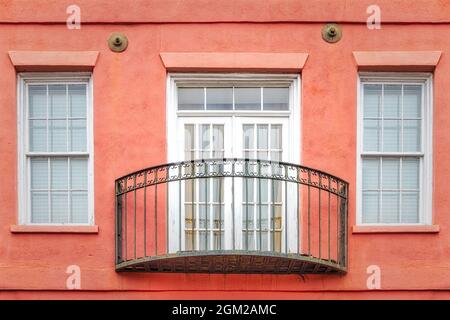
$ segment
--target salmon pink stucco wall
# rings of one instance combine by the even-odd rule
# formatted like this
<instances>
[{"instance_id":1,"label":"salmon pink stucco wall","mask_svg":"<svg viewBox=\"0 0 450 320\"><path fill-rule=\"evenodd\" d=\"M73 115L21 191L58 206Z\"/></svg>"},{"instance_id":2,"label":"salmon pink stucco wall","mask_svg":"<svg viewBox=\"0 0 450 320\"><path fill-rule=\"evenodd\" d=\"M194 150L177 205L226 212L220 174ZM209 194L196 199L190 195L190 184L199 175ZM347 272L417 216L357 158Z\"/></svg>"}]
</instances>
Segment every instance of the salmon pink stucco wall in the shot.
<instances>
[{"instance_id":1,"label":"salmon pink stucco wall","mask_svg":"<svg viewBox=\"0 0 450 320\"><path fill-rule=\"evenodd\" d=\"M0 1L0 178L0 298L78 298L83 297L136 298L404 298L450 298L450 166L450 58L450 2L436 0L398 1L380 0L382 29L368 30L366 9L372 1L227 0L171 1L79 0L82 23L80 31L66 28L66 8L72 1ZM350 182L348 270L347 275L267 275L116 273L114 259L114 179L142 168L167 162L166 123L166 69L159 54L165 52L307 53L308 57L301 74L301 164L328 172ZM11 232L11 226L17 224L17 126L16 71L8 55L8 51L99 51L93 72L95 223L98 227L98 233L31 233ZM356 220L357 67L353 51L438 51L443 52L433 74L434 105L433 150L433 224L440 227L437 232L352 233ZM344 37L338 42L330 45L321 39L321 29L326 22L340 22ZM121 54L108 50L107 39L112 32L123 32L129 39L128 49ZM66 289L66 267L77 264L81 269L81 290ZM367 289L367 268L370 264L381 267L381 291Z\"/></svg>"}]
</instances>

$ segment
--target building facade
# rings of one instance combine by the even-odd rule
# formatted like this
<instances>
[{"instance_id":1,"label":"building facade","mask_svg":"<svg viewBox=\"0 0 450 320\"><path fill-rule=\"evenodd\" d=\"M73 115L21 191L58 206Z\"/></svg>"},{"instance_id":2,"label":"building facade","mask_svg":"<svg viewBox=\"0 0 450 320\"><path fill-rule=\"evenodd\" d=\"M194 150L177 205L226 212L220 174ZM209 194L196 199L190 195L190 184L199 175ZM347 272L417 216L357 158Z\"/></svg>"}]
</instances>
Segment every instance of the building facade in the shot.
<instances>
[{"instance_id":1,"label":"building facade","mask_svg":"<svg viewBox=\"0 0 450 320\"><path fill-rule=\"evenodd\" d=\"M265 299L291 299L450 298L450 209L447 165L450 159L449 60L450 5L444 1L335 1L193 1L65 1L55 0L44 3L37 1L1 1L0 20L1 57L0 98L0 172L4 182L0 186L0 299L26 298Z\"/></svg>"}]
</instances>

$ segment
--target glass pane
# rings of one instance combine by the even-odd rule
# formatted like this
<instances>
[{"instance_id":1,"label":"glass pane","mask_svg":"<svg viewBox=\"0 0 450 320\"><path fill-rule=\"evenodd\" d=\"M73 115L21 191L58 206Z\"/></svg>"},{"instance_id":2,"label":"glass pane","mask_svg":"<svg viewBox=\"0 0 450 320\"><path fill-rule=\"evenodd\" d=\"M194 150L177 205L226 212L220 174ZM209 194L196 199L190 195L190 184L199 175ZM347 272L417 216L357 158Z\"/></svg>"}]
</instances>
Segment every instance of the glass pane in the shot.
<instances>
[{"instance_id":1,"label":"glass pane","mask_svg":"<svg viewBox=\"0 0 450 320\"><path fill-rule=\"evenodd\" d=\"M71 217L72 223L88 223L88 197L87 192L72 192L71 195Z\"/></svg>"},{"instance_id":2,"label":"glass pane","mask_svg":"<svg viewBox=\"0 0 450 320\"><path fill-rule=\"evenodd\" d=\"M216 151L220 151L214 153L213 157L221 157L222 153L222 151L224 148L224 126L222 125L213 125L213 137L212 135L213 143L213 150Z\"/></svg>"},{"instance_id":3,"label":"glass pane","mask_svg":"<svg viewBox=\"0 0 450 320\"><path fill-rule=\"evenodd\" d=\"M178 110L204 110L204 88L178 88L177 92L178 98Z\"/></svg>"},{"instance_id":4,"label":"glass pane","mask_svg":"<svg viewBox=\"0 0 450 320\"><path fill-rule=\"evenodd\" d=\"M192 250L193 250L193 246L192 241L193 240L192 235L193 234L191 230L186 230L185 233L185 250L189 251Z\"/></svg>"},{"instance_id":5,"label":"glass pane","mask_svg":"<svg viewBox=\"0 0 450 320\"><path fill-rule=\"evenodd\" d=\"M46 118L47 114L47 90L45 85L30 85L28 93L29 95L29 118Z\"/></svg>"},{"instance_id":6,"label":"glass pane","mask_svg":"<svg viewBox=\"0 0 450 320\"><path fill-rule=\"evenodd\" d=\"M419 221L419 193L415 192L405 192L403 193L402 194L402 223L418 223Z\"/></svg>"},{"instance_id":7,"label":"glass pane","mask_svg":"<svg viewBox=\"0 0 450 320\"><path fill-rule=\"evenodd\" d=\"M195 148L195 126L192 124L188 124L186 125L185 126L185 151L189 151ZM191 159L186 159L189 160Z\"/></svg>"},{"instance_id":8,"label":"glass pane","mask_svg":"<svg viewBox=\"0 0 450 320\"><path fill-rule=\"evenodd\" d=\"M420 85L404 85L403 110L403 118L421 118L421 110L422 88Z\"/></svg>"},{"instance_id":9,"label":"glass pane","mask_svg":"<svg viewBox=\"0 0 450 320\"><path fill-rule=\"evenodd\" d=\"M378 120L364 120L364 130L363 135L364 139L363 144L363 150L366 151L380 151L381 130L380 125L380 121Z\"/></svg>"},{"instance_id":10,"label":"glass pane","mask_svg":"<svg viewBox=\"0 0 450 320\"><path fill-rule=\"evenodd\" d=\"M385 189L399 189L400 185L399 186L400 176L400 161L399 159L395 159L383 158L382 163L382 188Z\"/></svg>"},{"instance_id":11,"label":"glass pane","mask_svg":"<svg viewBox=\"0 0 450 320\"><path fill-rule=\"evenodd\" d=\"M242 246L244 250L255 250L254 241L254 233L253 231L249 231L248 233L245 231L243 231L243 235Z\"/></svg>"},{"instance_id":12,"label":"glass pane","mask_svg":"<svg viewBox=\"0 0 450 320\"><path fill-rule=\"evenodd\" d=\"M233 106L233 88L206 88L206 104L207 102L206 109L209 110L232 110Z\"/></svg>"},{"instance_id":13,"label":"glass pane","mask_svg":"<svg viewBox=\"0 0 450 320\"><path fill-rule=\"evenodd\" d=\"M367 190L368 189L379 189L380 187L379 177L380 173L380 163L379 159L363 159L362 166L362 179L363 189Z\"/></svg>"},{"instance_id":14,"label":"glass pane","mask_svg":"<svg viewBox=\"0 0 450 320\"><path fill-rule=\"evenodd\" d=\"M383 123L384 129L383 127L384 132L383 137L383 151L388 152L397 152L401 151L400 148L400 121L398 120L384 120Z\"/></svg>"},{"instance_id":15,"label":"glass pane","mask_svg":"<svg viewBox=\"0 0 450 320\"><path fill-rule=\"evenodd\" d=\"M192 227L193 218L192 217L192 212L193 210L192 205L185 205L185 228L187 229L191 229Z\"/></svg>"},{"instance_id":16,"label":"glass pane","mask_svg":"<svg viewBox=\"0 0 450 320\"><path fill-rule=\"evenodd\" d=\"M202 150L209 150L210 148L210 125L208 124L204 125L201 125L200 130L201 128L200 140L201 138L200 145Z\"/></svg>"},{"instance_id":17,"label":"glass pane","mask_svg":"<svg viewBox=\"0 0 450 320\"><path fill-rule=\"evenodd\" d=\"M59 189L68 189L68 162L67 158L59 158L57 159L50 159L51 175L51 188L52 190Z\"/></svg>"},{"instance_id":18,"label":"glass pane","mask_svg":"<svg viewBox=\"0 0 450 320\"><path fill-rule=\"evenodd\" d=\"M244 137L244 149L253 149L254 147L254 125L243 125Z\"/></svg>"},{"instance_id":19,"label":"glass pane","mask_svg":"<svg viewBox=\"0 0 450 320\"><path fill-rule=\"evenodd\" d=\"M268 151L258 151L257 154L257 159L264 160L268 160Z\"/></svg>"},{"instance_id":20,"label":"glass pane","mask_svg":"<svg viewBox=\"0 0 450 320\"><path fill-rule=\"evenodd\" d=\"M210 184L208 179L200 179L198 180L199 186L199 191L198 189L199 195L199 201L204 203L208 201L209 201L210 197L211 188L211 184Z\"/></svg>"},{"instance_id":21,"label":"glass pane","mask_svg":"<svg viewBox=\"0 0 450 320\"><path fill-rule=\"evenodd\" d=\"M71 120L69 121L70 129L70 141L71 151L87 151L87 135L86 120Z\"/></svg>"},{"instance_id":22,"label":"glass pane","mask_svg":"<svg viewBox=\"0 0 450 320\"><path fill-rule=\"evenodd\" d=\"M400 118L401 112L401 85L384 85L384 99L383 118Z\"/></svg>"},{"instance_id":23,"label":"glass pane","mask_svg":"<svg viewBox=\"0 0 450 320\"><path fill-rule=\"evenodd\" d=\"M67 223L68 221L68 193L66 192L52 192L51 195L51 211L52 215L51 218L53 223Z\"/></svg>"},{"instance_id":24,"label":"glass pane","mask_svg":"<svg viewBox=\"0 0 450 320\"><path fill-rule=\"evenodd\" d=\"M38 152L41 151L47 151L47 121L43 120L30 120L30 130L29 135L30 151Z\"/></svg>"},{"instance_id":25,"label":"glass pane","mask_svg":"<svg viewBox=\"0 0 450 320\"><path fill-rule=\"evenodd\" d=\"M421 120L403 120L403 151L408 152L421 151Z\"/></svg>"},{"instance_id":26,"label":"glass pane","mask_svg":"<svg viewBox=\"0 0 450 320\"><path fill-rule=\"evenodd\" d=\"M364 87L364 118L373 117L377 118L381 116L381 96L382 92L381 85L366 84Z\"/></svg>"},{"instance_id":27,"label":"glass pane","mask_svg":"<svg viewBox=\"0 0 450 320\"><path fill-rule=\"evenodd\" d=\"M268 149L268 125L257 125L257 148L260 149Z\"/></svg>"},{"instance_id":28,"label":"glass pane","mask_svg":"<svg viewBox=\"0 0 450 320\"><path fill-rule=\"evenodd\" d=\"M86 85L82 84L71 84L68 86L70 117L77 117L86 118L87 105L86 101L87 97L86 90Z\"/></svg>"},{"instance_id":29,"label":"glass pane","mask_svg":"<svg viewBox=\"0 0 450 320\"><path fill-rule=\"evenodd\" d=\"M249 203L254 201L254 179L250 178L244 178L243 181L242 189L243 191L243 202L247 202L247 198Z\"/></svg>"},{"instance_id":30,"label":"glass pane","mask_svg":"<svg viewBox=\"0 0 450 320\"><path fill-rule=\"evenodd\" d=\"M199 234L199 250L205 250L207 249L206 238L206 232L204 231L200 231ZM208 239L209 241L209 236Z\"/></svg>"},{"instance_id":31,"label":"glass pane","mask_svg":"<svg viewBox=\"0 0 450 320\"><path fill-rule=\"evenodd\" d=\"M272 209L275 211L270 213L273 214L275 218L275 222L274 220L273 222L271 218L271 230L273 225L275 228L275 230L280 229L281 229L282 223L282 205L274 205Z\"/></svg>"},{"instance_id":32,"label":"glass pane","mask_svg":"<svg viewBox=\"0 0 450 320\"><path fill-rule=\"evenodd\" d=\"M261 232L261 239L258 231L257 235L257 239L258 249L264 251L268 251L268 232ZM262 243L262 248L260 242L260 240Z\"/></svg>"},{"instance_id":33,"label":"glass pane","mask_svg":"<svg viewBox=\"0 0 450 320\"><path fill-rule=\"evenodd\" d=\"M379 203L379 193L377 192L369 191L365 191L364 193L363 191L362 208L363 212L362 213L362 222L365 223L377 223L378 221Z\"/></svg>"},{"instance_id":34,"label":"glass pane","mask_svg":"<svg viewBox=\"0 0 450 320\"><path fill-rule=\"evenodd\" d=\"M49 120L49 135L50 133L49 141L49 145L50 151L61 152L67 152L67 120Z\"/></svg>"},{"instance_id":35,"label":"glass pane","mask_svg":"<svg viewBox=\"0 0 450 320\"><path fill-rule=\"evenodd\" d=\"M48 216L49 218L48 197L48 193L46 192L31 192L31 222L34 223L48 223L49 221Z\"/></svg>"},{"instance_id":36,"label":"glass pane","mask_svg":"<svg viewBox=\"0 0 450 320\"><path fill-rule=\"evenodd\" d=\"M273 180L273 189L274 187L273 193L273 197L272 201L275 201L275 203L281 203L282 195L282 181ZM272 198L272 195L271 196Z\"/></svg>"},{"instance_id":37,"label":"glass pane","mask_svg":"<svg viewBox=\"0 0 450 320\"><path fill-rule=\"evenodd\" d=\"M236 110L261 110L261 88L234 88L234 102Z\"/></svg>"},{"instance_id":38,"label":"glass pane","mask_svg":"<svg viewBox=\"0 0 450 320\"><path fill-rule=\"evenodd\" d=\"M71 189L82 190L87 190L88 186L87 187L88 175L88 160L86 159L72 159L70 160L71 170L70 174L71 176Z\"/></svg>"},{"instance_id":39,"label":"glass pane","mask_svg":"<svg viewBox=\"0 0 450 320\"><path fill-rule=\"evenodd\" d=\"M415 159L403 158L402 163L402 189L413 189L418 190L419 188L420 164L420 160L419 159Z\"/></svg>"},{"instance_id":40,"label":"glass pane","mask_svg":"<svg viewBox=\"0 0 450 320\"><path fill-rule=\"evenodd\" d=\"M271 128L271 148L274 149L282 149L282 126L280 125L272 125Z\"/></svg>"},{"instance_id":41,"label":"glass pane","mask_svg":"<svg viewBox=\"0 0 450 320\"><path fill-rule=\"evenodd\" d=\"M261 88L234 88L235 100L235 110L261 110Z\"/></svg>"},{"instance_id":42,"label":"glass pane","mask_svg":"<svg viewBox=\"0 0 450 320\"><path fill-rule=\"evenodd\" d=\"M220 201L222 204L224 201L224 192L223 179L221 178L212 178L213 196L213 202L217 203Z\"/></svg>"},{"instance_id":43,"label":"glass pane","mask_svg":"<svg viewBox=\"0 0 450 320\"><path fill-rule=\"evenodd\" d=\"M289 88L263 88L263 101L264 99L263 108L265 110L289 110Z\"/></svg>"},{"instance_id":44,"label":"glass pane","mask_svg":"<svg viewBox=\"0 0 450 320\"><path fill-rule=\"evenodd\" d=\"M206 227L206 205L202 204L203 205L199 205L199 228L203 228L202 229ZM209 229L209 226L208 227Z\"/></svg>"},{"instance_id":45,"label":"glass pane","mask_svg":"<svg viewBox=\"0 0 450 320\"><path fill-rule=\"evenodd\" d=\"M381 216L382 216L381 222L384 223L398 223L399 221L399 192L383 192L382 195L382 212Z\"/></svg>"},{"instance_id":46,"label":"glass pane","mask_svg":"<svg viewBox=\"0 0 450 320\"><path fill-rule=\"evenodd\" d=\"M48 159L46 158L35 158L30 160L31 176L31 189L48 189Z\"/></svg>"},{"instance_id":47,"label":"glass pane","mask_svg":"<svg viewBox=\"0 0 450 320\"><path fill-rule=\"evenodd\" d=\"M269 180L265 179L256 179L256 184L257 188L256 195L257 201L263 203L268 203L269 199ZM258 199L260 198L259 193L261 196L261 200Z\"/></svg>"},{"instance_id":48,"label":"glass pane","mask_svg":"<svg viewBox=\"0 0 450 320\"><path fill-rule=\"evenodd\" d=\"M214 216L213 225L213 229L223 229L224 227L224 207L222 204L221 206L217 205L213 205L212 207L213 211L213 218Z\"/></svg>"},{"instance_id":49,"label":"glass pane","mask_svg":"<svg viewBox=\"0 0 450 320\"><path fill-rule=\"evenodd\" d=\"M66 85L48 85L49 95L49 118L66 118L67 114L67 108L66 89Z\"/></svg>"}]
</instances>

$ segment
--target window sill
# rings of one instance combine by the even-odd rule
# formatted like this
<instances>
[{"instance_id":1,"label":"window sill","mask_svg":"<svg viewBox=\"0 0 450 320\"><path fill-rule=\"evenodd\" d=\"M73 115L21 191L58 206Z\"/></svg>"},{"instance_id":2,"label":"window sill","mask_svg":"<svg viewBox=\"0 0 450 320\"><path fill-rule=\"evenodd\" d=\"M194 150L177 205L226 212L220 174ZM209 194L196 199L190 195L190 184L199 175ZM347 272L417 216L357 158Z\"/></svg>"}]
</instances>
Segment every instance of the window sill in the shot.
<instances>
[{"instance_id":1,"label":"window sill","mask_svg":"<svg viewBox=\"0 0 450 320\"><path fill-rule=\"evenodd\" d=\"M440 229L439 225L413 225L397 226L399 225L393 226L376 226L354 225L352 228L352 233L355 234L372 233L370 234L381 233L438 233Z\"/></svg>"},{"instance_id":2,"label":"window sill","mask_svg":"<svg viewBox=\"0 0 450 320\"><path fill-rule=\"evenodd\" d=\"M11 233L55 233L62 234L60 233L75 234L97 234L99 230L98 225L88 226L63 226L41 225L11 225L10 228Z\"/></svg>"}]
</instances>

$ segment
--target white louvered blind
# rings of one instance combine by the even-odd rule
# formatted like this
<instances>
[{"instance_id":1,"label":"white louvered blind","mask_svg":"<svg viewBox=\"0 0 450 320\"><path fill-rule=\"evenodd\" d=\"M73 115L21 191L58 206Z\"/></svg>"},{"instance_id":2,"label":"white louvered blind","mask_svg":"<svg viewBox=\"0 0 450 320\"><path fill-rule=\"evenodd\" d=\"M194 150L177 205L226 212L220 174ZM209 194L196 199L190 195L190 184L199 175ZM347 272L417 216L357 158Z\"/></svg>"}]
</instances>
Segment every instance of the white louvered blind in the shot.
<instances>
[{"instance_id":1,"label":"white louvered blind","mask_svg":"<svg viewBox=\"0 0 450 320\"><path fill-rule=\"evenodd\" d=\"M374 84L366 83L363 88L362 130L363 128L362 157L362 223L379 223L383 224L402 223L420 223L421 183L421 173L423 166L424 155L423 140L423 84L400 84L378 83Z\"/></svg>"},{"instance_id":2,"label":"white louvered blind","mask_svg":"<svg viewBox=\"0 0 450 320\"><path fill-rule=\"evenodd\" d=\"M25 150L28 172L28 205L29 223L40 224L89 224L88 195L88 165L89 155L87 143L88 134L87 129L88 112L87 95L87 83L63 83L33 84L26 84L26 122L28 135Z\"/></svg>"}]
</instances>

